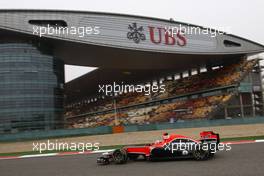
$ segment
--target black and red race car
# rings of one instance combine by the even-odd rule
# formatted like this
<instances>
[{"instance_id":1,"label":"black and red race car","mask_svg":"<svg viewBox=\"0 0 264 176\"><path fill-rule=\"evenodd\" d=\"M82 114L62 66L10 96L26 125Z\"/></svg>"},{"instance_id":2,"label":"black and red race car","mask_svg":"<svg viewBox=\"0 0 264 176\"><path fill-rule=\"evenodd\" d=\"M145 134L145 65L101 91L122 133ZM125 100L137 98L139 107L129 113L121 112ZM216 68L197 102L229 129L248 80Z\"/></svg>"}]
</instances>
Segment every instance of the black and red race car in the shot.
<instances>
[{"instance_id":1,"label":"black and red race car","mask_svg":"<svg viewBox=\"0 0 264 176\"><path fill-rule=\"evenodd\" d=\"M163 159L169 160L173 159L186 158L192 158L196 160L206 160L212 158L218 149L218 145L220 141L219 135L211 131L204 131L200 133L200 139L196 140L186 136L176 134L172 134L164 133L162 141L157 141L154 143L142 146L127 146L110 152L104 153L97 159L97 163L102 165L109 164L112 162L117 164L121 164L125 163L129 160L136 160L140 158L151 161Z\"/></svg>"}]
</instances>

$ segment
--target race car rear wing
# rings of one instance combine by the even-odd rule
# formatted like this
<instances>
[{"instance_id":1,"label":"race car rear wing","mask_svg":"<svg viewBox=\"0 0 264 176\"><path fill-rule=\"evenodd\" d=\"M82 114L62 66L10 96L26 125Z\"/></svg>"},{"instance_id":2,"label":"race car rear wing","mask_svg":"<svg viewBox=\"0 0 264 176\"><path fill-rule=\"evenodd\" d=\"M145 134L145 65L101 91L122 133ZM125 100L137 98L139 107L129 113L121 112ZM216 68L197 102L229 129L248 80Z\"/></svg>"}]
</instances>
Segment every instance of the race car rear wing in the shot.
<instances>
[{"instance_id":1,"label":"race car rear wing","mask_svg":"<svg viewBox=\"0 0 264 176\"><path fill-rule=\"evenodd\" d=\"M201 137L200 141L203 142L207 141L205 142L213 141L217 143L217 145L220 141L220 137L218 133L214 133L213 131L204 131L200 133L200 137Z\"/></svg>"}]
</instances>

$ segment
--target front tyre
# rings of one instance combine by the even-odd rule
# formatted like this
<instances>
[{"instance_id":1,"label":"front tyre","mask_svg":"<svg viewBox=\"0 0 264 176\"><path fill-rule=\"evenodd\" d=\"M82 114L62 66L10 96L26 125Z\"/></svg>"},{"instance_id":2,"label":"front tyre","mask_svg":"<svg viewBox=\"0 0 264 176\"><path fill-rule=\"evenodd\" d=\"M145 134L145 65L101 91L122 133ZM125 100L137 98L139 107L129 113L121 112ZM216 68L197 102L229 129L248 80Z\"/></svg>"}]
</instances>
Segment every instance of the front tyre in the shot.
<instances>
[{"instance_id":1,"label":"front tyre","mask_svg":"<svg viewBox=\"0 0 264 176\"><path fill-rule=\"evenodd\" d=\"M110 164L109 158L105 157L99 157L97 160L97 164L100 165L106 165Z\"/></svg>"},{"instance_id":2,"label":"front tyre","mask_svg":"<svg viewBox=\"0 0 264 176\"><path fill-rule=\"evenodd\" d=\"M118 149L114 151L113 154L113 160L115 164L122 164L126 163L128 158L127 155L126 151L123 149Z\"/></svg>"}]
</instances>

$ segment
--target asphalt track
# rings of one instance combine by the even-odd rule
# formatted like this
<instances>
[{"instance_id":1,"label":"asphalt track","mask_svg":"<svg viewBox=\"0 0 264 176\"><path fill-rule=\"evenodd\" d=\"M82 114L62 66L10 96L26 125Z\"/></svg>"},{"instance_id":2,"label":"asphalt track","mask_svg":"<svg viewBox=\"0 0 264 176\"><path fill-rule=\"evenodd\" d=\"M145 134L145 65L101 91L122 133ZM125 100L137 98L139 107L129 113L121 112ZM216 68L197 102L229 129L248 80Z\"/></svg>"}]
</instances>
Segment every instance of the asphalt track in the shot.
<instances>
[{"instance_id":1,"label":"asphalt track","mask_svg":"<svg viewBox=\"0 0 264 176\"><path fill-rule=\"evenodd\" d=\"M225 176L264 176L264 143L255 143L253 144L248 144L232 145L232 150L227 152L226 151L217 153L212 160L204 161L183 160L177 161L150 162L142 161L133 162L131 161L123 165L117 165L113 164L104 166L98 166L96 163L96 159L99 154L78 155L66 156L59 156L36 158L30 158L6 160L0 160L0 176L135 176L139 175L150 176Z\"/></svg>"}]
</instances>

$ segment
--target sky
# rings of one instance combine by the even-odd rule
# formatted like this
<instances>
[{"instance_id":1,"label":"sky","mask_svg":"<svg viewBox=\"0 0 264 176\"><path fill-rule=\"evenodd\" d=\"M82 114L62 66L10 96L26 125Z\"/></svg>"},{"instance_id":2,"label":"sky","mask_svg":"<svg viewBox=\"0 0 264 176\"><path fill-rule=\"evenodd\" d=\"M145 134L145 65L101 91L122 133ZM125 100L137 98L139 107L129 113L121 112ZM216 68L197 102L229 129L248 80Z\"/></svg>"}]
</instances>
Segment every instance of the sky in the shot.
<instances>
[{"instance_id":1,"label":"sky","mask_svg":"<svg viewBox=\"0 0 264 176\"><path fill-rule=\"evenodd\" d=\"M213 0L204 0L200 1L196 0L161 0L163 1L155 0L156 1L150 0L76 0L72 1L66 0L0 0L0 9L56 9L73 10L94 11L127 14L155 17L166 19L172 18L176 21L180 21L207 27L216 28L224 28L233 34L249 39L264 45L264 0L223 0L219 1ZM67 65L65 68L66 82L82 75L96 68L89 67L79 67Z\"/></svg>"}]
</instances>

